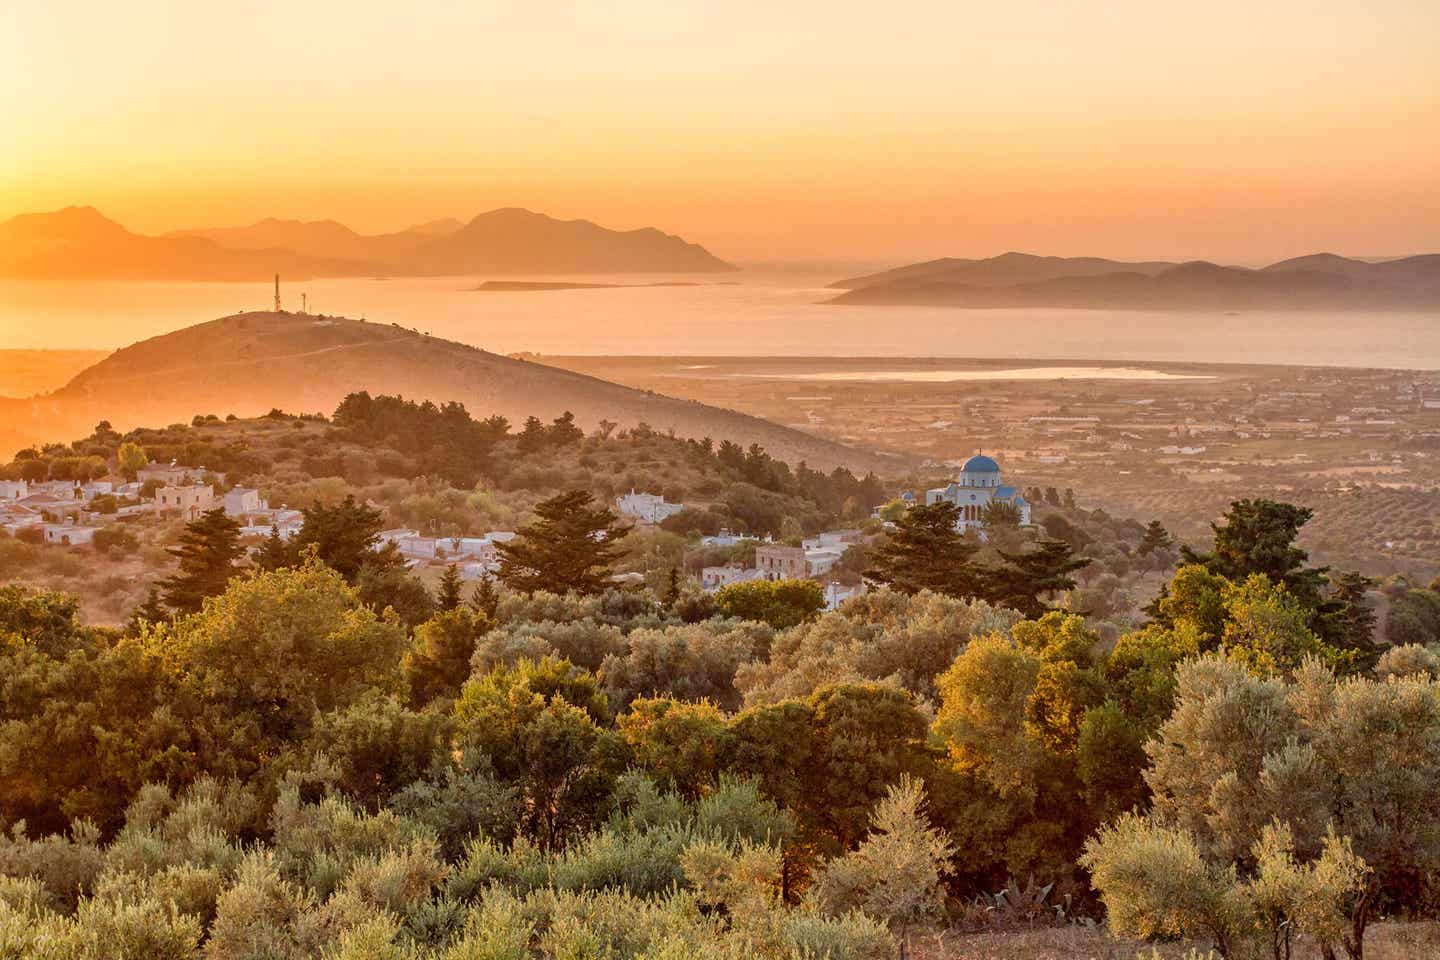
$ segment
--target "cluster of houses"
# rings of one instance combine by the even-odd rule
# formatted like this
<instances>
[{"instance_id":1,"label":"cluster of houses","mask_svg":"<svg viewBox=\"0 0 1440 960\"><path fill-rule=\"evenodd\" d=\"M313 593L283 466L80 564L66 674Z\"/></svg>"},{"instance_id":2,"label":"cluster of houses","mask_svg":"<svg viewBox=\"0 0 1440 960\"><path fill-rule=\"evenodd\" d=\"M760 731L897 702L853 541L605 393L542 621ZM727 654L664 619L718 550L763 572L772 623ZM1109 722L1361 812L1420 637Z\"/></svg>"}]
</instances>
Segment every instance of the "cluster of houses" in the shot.
<instances>
[{"instance_id":1,"label":"cluster of houses","mask_svg":"<svg viewBox=\"0 0 1440 960\"><path fill-rule=\"evenodd\" d=\"M220 494L212 484L225 478L202 468L151 462L138 470L134 481L108 477L84 482L62 480L35 482L20 480L0 480L0 527L13 536L30 529L39 530L44 543L67 546L92 544L97 532L112 522L144 516L180 518L188 522L220 506L241 525L241 535L267 536L275 529L286 539L298 531L304 519L301 511L283 506L273 509L254 488L237 487ZM145 491L153 489L153 496L146 500Z\"/></svg>"},{"instance_id":2,"label":"cluster of houses","mask_svg":"<svg viewBox=\"0 0 1440 960\"><path fill-rule=\"evenodd\" d=\"M701 572L701 585L704 590L713 592L725 586L754 580L821 579L831 572L847 549L864 539L859 530L834 530L803 540L800 546L778 544L767 538L756 543L754 566L729 565L704 567ZM864 591L864 584L848 586L832 581L825 585L826 609L833 609L846 600ZM742 538L723 530L719 536L703 538L702 542L708 545L727 546L739 543Z\"/></svg>"},{"instance_id":3,"label":"cluster of houses","mask_svg":"<svg viewBox=\"0 0 1440 960\"><path fill-rule=\"evenodd\" d=\"M96 532L108 522L146 512L149 508L138 503L142 483L111 479L98 479L83 482L6 480L0 481L0 527L13 536L28 530L37 531L45 543L57 545L76 545L92 543Z\"/></svg>"},{"instance_id":4,"label":"cluster of houses","mask_svg":"<svg viewBox=\"0 0 1440 960\"><path fill-rule=\"evenodd\" d=\"M380 550L392 545L404 559L407 566L412 568L438 562L457 566L461 579L469 581L485 579L498 572L500 566L497 545L513 539L517 534L510 531L492 531L481 536L427 537L412 529L398 528L380 532L375 549Z\"/></svg>"}]
</instances>

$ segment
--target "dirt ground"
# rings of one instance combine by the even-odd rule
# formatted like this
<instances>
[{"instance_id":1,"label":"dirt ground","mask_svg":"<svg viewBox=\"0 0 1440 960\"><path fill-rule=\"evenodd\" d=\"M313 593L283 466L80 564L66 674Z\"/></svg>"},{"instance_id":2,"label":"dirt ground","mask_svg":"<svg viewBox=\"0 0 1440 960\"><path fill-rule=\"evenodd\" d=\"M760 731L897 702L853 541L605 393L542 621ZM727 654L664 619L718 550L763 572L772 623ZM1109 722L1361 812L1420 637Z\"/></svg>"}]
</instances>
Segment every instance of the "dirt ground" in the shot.
<instances>
[{"instance_id":1,"label":"dirt ground","mask_svg":"<svg viewBox=\"0 0 1440 960\"><path fill-rule=\"evenodd\" d=\"M1185 960L1190 951L1198 947L1197 957L1205 958L1206 946L1202 944L1148 944L1113 937L1101 927L1070 926L1005 932L920 934L912 935L909 954L912 960L1134 960L1138 957L1150 960L1152 948L1163 960ZM1440 960L1440 923L1381 923L1370 927L1365 940L1365 960ZM1320 952L1312 943L1297 944L1292 960L1319 960Z\"/></svg>"}]
</instances>

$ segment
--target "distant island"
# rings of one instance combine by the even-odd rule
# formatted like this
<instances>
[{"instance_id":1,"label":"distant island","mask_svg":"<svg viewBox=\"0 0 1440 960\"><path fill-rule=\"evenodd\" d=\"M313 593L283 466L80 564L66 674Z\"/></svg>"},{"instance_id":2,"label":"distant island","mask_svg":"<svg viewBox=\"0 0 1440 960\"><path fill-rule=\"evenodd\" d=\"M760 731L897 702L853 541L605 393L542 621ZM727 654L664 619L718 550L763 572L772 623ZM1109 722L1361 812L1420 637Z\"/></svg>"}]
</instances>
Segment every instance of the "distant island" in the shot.
<instances>
[{"instance_id":1,"label":"distant island","mask_svg":"<svg viewBox=\"0 0 1440 960\"><path fill-rule=\"evenodd\" d=\"M0 276L63 279L229 281L262 279L277 272L295 279L316 277L439 276L484 273L715 273L736 269L700 246L653 228L617 232L584 220L561 220L517 207L485 212L464 223L451 219L433 221L394 233L364 236L335 221L262 220L246 227L182 230L155 237L134 233L90 207L72 207L57 211L19 215L0 224Z\"/></svg>"},{"instance_id":2,"label":"distant island","mask_svg":"<svg viewBox=\"0 0 1440 960\"><path fill-rule=\"evenodd\" d=\"M975 308L1063 308L1172 310L1309 309L1340 310L1427 310L1440 308L1440 255L1434 254L1371 262L1324 253L1286 260L1255 270L1200 261L1181 263L1161 261L1127 262L1088 257L1072 258L1046 257L1012 252L988 259L938 259L834 283L830 287L846 291L826 303Z\"/></svg>"},{"instance_id":3,"label":"distant island","mask_svg":"<svg viewBox=\"0 0 1440 960\"><path fill-rule=\"evenodd\" d=\"M695 287L708 285L697 281L660 281L641 283L617 283L562 281L523 281L489 280L472 289L477 292L537 292L571 290L676 287ZM729 281L716 281L713 285L728 285L734 283Z\"/></svg>"}]
</instances>

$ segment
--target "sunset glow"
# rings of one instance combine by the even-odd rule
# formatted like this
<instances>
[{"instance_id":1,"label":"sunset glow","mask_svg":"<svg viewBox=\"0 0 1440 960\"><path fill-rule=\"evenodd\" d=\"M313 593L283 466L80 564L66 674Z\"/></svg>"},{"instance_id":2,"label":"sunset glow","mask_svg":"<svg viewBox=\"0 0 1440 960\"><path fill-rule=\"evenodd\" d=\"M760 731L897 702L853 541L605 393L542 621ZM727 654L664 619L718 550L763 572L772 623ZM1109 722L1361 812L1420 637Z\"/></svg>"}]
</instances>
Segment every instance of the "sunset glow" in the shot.
<instances>
[{"instance_id":1,"label":"sunset glow","mask_svg":"<svg viewBox=\"0 0 1440 960\"><path fill-rule=\"evenodd\" d=\"M1015 248L1042 253L1214 259L1250 263L1324 249L1359 256L1399 255L1440 246L1440 5L1422 0L1343 3L1073 4L907 3L882 7L812 2L451 4L257 3L243 6L147 1L131 3L8 4L0 16L0 216L88 203L137 232L245 224L267 216L338 220L367 233L509 205L626 228L657 224L733 261L895 261L937 256L984 256Z\"/></svg>"}]
</instances>

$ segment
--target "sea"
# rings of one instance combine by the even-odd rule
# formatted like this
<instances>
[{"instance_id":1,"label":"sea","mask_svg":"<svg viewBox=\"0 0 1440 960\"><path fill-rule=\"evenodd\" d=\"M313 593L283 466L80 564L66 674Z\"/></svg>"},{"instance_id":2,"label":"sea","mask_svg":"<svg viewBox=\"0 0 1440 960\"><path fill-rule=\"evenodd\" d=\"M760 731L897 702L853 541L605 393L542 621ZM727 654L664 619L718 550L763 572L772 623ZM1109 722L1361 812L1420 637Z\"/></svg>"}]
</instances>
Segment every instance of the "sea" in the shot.
<instances>
[{"instance_id":1,"label":"sea","mask_svg":"<svg viewBox=\"0 0 1440 960\"><path fill-rule=\"evenodd\" d=\"M1289 364L1440 370L1440 313L1279 311L1181 312L1044 309L972 309L832 305L822 302L838 293L826 285L852 271L767 269L692 276L591 275L280 280L283 309L307 311L391 323L501 353L531 352L546 355L936 357L1089 361ZM0 348L111 349L228 314L272 307L273 283L0 281ZM482 291L475 288L491 279L618 285L611 287Z\"/></svg>"}]
</instances>

